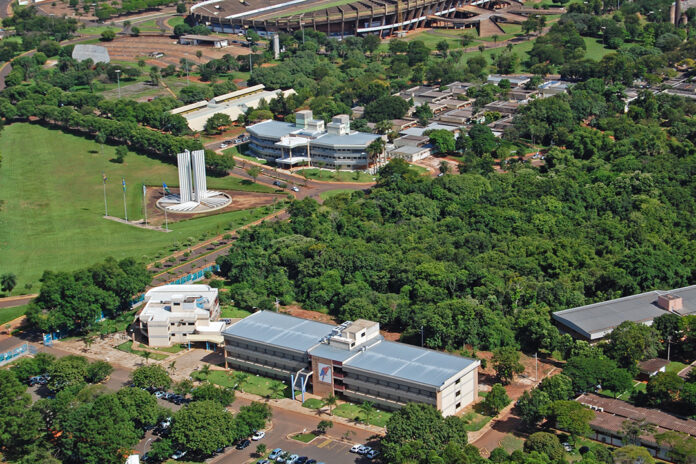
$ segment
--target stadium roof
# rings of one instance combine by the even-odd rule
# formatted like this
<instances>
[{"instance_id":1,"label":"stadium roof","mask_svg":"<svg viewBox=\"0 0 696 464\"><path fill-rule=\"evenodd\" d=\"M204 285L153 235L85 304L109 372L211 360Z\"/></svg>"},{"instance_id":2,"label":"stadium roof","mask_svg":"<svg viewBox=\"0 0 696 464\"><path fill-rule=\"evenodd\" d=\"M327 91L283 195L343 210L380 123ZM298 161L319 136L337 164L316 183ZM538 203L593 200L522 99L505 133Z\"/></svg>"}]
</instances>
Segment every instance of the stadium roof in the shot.
<instances>
[{"instance_id":1,"label":"stadium roof","mask_svg":"<svg viewBox=\"0 0 696 464\"><path fill-rule=\"evenodd\" d=\"M95 45L75 44L72 54L72 58L80 62L90 58L95 63L101 62L106 63L110 63L110 57L107 49L102 46Z\"/></svg>"},{"instance_id":2,"label":"stadium roof","mask_svg":"<svg viewBox=\"0 0 696 464\"><path fill-rule=\"evenodd\" d=\"M259 311L247 317L232 325L224 331L224 335L231 335L245 339L298 351L307 351L316 344L333 329L332 325L326 324L269 311Z\"/></svg>"},{"instance_id":3,"label":"stadium roof","mask_svg":"<svg viewBox=\"0 0 696 464\"><path fill-rule=\"evenodd\" d=\"M623 322L628 321L639 323L651 323L653 319L667 313L657 305L657 300L660 295L671 294L683 299L683 309L675 311L678 315L685 315L696 312L696 285L668 291L657 290L612 300L592 304L555 312L551 315L556 321L591 340L599 339L609 334L612 330Z\"/></svg>"},{"instance_id":4,"label":"stadium roof","mask_svg":"<svg viewBox=\"0 0 696 464\"><path fill-rule=\"evenodd\" d=\"M343 365L401 379L438 387L443 385L446 381L461 371L468 368L474 368L479 365L479 361L436 351L395 342L382 341L364 351L359 352L357 356L348 360Z\"/></svg>"}]
</instances>

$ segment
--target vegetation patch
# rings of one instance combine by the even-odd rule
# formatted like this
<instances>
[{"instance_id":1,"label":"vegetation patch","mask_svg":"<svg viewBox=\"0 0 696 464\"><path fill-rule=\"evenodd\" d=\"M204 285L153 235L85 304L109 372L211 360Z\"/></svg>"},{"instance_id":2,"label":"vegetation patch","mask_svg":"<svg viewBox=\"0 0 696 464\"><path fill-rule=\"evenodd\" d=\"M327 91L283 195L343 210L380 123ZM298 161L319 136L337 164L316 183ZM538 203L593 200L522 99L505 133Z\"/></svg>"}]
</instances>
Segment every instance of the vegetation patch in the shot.
<instances>
[{"instance_id":1,"label":"vegetation patch","mask_svg":"<svg viewBox=\"0 0 696 464\"><path fill-rule=\"evenodd\" d=\"M309 179L325 181L344 182L374 182L374 175L359 171L334 171L322 169L311 168L309 169L304 169L296 171L295 173Z\"/></svg>"},{"instance_id":2,"label":"vegetation patch","mask_svg":"<svg viewBox=\"0 0 696 464\"><path fill-rule=\"evenodd\" d=\"M470 411L462 416L462 420L466 421L465 430L472 432L480 430L493 418L490 416L484 415L474 411Z\"/></svg>"},{"instance_id":3,"label":"vegetation patch","mask_svg":"<svg viewBox=\"0 0 696 464\"><path fill-rule=\"evenodd\" d=\"M246 393L254 394L266 398L277 399L289 397L289 387L283 382L273 379L238 371L223 371L215 370L208 373L207 380L215 384L228 387L235 388Z\"/></svg>"},{"instance_id":4,"label":"vegetation patch","mask_svg":"<svg viewBox=\"0 0 696 464\"><path fill-rule=\"evenodd\" d=\"M318 409L322 407L323 407L324 403L319 399L315 398L309 398L301 405L304 407L310 409Z\"/></svg>"},{"instance_id":5,"label":"vegetation patch","mask_svg":"<svg viewBox=\"0 0 696 464\"><path fill-rule=\"evenodd\" d=\"M351 403L343 403L333 408L333 414L342 417L355 420L361 422L365 422L365 414L359 405ZM375 408L369 419L369 424L381 427L385 427L389 419L393 414L390 412L379 410Z\"/></svg>"},{"instance_id":6,"label":"vegetation patch","mask_svg":"<svg viewBox=\"0 0 696 464\"><path fill-rule=\"evenodd\" d=\"M132 348L133 342L131 341L127 341L117 346L116 348L121 351L137 355L155 360L162 360L167 358L168 356L167 354L148 352L150 351L139 350ZM150 355L145 355L146 351Z\"/></svg>"},{"instance_id":7,"label":"vegetation patch","mask_svg":"<svg viewBox=\"0 0 696 464\"><path fill-rule=\"evenodd\" d=\"M5 324L14 320L24 315L29 305L22 305L20 306L0 309L0 325Z\"/></svg>"},{"instance_id":8,"label":"vegetation patch","mask_svg":"<svg viewBox=\"0 0 696 464\"><path fill-rule=\"evenodd\" d=\"M220 318L244 318L250 315L251 312L233 307L234 306L225 306L221 309Z\"/></svg>"},{"instance_id":9,"label":"vegetation patch","mask_svg":"<svg viewBox=\"0 0 696 464\"><path fill-rule=\"evenodd\" d=\"M301 434L297 434L292 436L293 439L304 443L308 443L317 437L312 433L303 433Z\"/></svg>"}]
</instances>

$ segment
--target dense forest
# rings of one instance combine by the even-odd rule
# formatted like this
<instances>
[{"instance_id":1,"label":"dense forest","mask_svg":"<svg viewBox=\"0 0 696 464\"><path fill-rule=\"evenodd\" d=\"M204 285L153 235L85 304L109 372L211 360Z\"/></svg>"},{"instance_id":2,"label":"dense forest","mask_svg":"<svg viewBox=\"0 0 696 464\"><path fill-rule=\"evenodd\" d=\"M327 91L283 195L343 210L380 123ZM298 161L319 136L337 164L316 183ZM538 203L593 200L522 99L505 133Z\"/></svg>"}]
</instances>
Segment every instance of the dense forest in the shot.
<instances>
[{"instance_id":1,"label":"dense forest","mask_svg":"<svg viewBox=\"0 0 696 464\"><path fill-rule=\"evenodd\" d=\"M676 97L645 93L631 105L626 115L610 108L617 89L607 89L601 81L578 87L583 96L575 102L589 104L576 115L591 121L595 128L573 122L573 96L558 96L527 106L517 119L518 130L539 125L548 128L548 142L564 143L551 149L541 170L518 162L507 172L471 171L464 165L464 174L430 178L418 175L402 161L394 160L380 170L377 186L367 195L360 192L336 196L320 205L310 198L290 205L291 222L268 224L244 232L227 257L219 259L223 274L229 279L237 306L271 308L274 296L285 304L296 301L309 309L326 309L343 321L366 317L411 337L424 326L425 344L435 348L457 348L465 344L486 349L517 343L524 349L555 349L562 339L550 322L549 312L656 288L676 288L695 281L694 211L696 153L694 149L694 103Z\"/></svg>"}]
</instances>

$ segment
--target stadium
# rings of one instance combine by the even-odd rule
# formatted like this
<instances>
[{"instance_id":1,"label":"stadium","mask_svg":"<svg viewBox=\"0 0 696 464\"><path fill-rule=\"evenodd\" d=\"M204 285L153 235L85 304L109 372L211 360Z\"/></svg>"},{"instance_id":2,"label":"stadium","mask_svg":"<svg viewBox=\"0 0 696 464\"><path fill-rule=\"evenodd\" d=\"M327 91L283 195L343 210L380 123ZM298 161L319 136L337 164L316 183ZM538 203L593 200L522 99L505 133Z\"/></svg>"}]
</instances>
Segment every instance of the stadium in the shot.
<instances>
[{"instance_id":1,"label":"stadium","mask_svg":"<svg viewBox=\"0 0 696 464\"><path fill-rule=\"evenodd\" d=\"M558 14L555 8L543 10L528 8L516 0L291 0L287 1L269 0L208 0L191 7L191 15L198 24L204 24L215 32L242 33L249 28L264 36L279 32L290 32L305 29L310 29L326 33L330 37L339 38L369 34L378 34L382 37L401 33L421 27L476 28L480 36L490 36L505 33L497 23L521 23L531 14Z\"/></svg>"}]
</instances>

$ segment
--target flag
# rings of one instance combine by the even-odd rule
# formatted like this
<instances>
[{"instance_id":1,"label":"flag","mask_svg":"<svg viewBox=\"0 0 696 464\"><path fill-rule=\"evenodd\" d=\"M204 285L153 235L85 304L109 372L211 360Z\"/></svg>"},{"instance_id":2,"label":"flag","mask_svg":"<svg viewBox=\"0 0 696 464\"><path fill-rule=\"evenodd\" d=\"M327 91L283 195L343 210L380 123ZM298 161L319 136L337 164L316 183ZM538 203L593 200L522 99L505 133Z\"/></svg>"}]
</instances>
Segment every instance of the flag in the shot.
<instances>
[{"instance_id":1,"label":"flag","mask_svg":"<svg viewBox=\"0 0 696 464\"><path fill-rule=\"evenodd\" d=\"M107 177L104 172L103 174L102 172L102 177L104 185L106 183Z\"/></svg>"},{"instance_id":2,"label":"flag","mask_svg":"<svg viewBox=\"0 0 696 464\"><path fill-rule=\"evenodd\" d=\"M126 192L126 185L125 178L122 178L122 181L123 191Z\"/></svg>"},{"instance_id":3,"label":"flag","mask_svg":"<svg viewBox=\"0 0 696 464\"><path fill-rule=\"evenodd\" d=\"M171 193L167 185L165 184L167 183L163 183L163 188L166 194L170 194L171 196Z\"/></svg>"}]
</instances>

